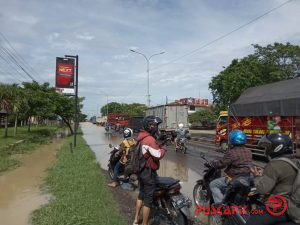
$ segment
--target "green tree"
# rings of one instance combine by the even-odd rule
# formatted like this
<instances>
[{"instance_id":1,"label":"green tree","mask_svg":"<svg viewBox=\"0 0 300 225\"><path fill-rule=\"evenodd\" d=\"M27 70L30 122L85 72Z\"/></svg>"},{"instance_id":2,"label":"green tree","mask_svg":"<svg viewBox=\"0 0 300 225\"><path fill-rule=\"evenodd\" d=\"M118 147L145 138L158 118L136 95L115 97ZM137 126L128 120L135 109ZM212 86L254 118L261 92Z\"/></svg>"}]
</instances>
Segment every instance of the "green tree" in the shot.
<instances>
[{"instance_id":1,"label":"green tree","mask_svg":"<svg viewBox=\"0 0 300 225\"><path fill-rule=\"evenodd\" d=\"M189 116L189 122L192 123L199 123L199 122L203 124L204 123L208 123L216 120L216 116L214 112L212 110L208 109L204 110L198 111L190 115Z\"/></svg>"},{"instance_id":2,"label":"green tree","mask_svg":"<svg viewBox=\"0 0 300 225\"><path fill-rule=\"evenodd\" d=\"M143 104L137 103L128 104L124 103L111 102L101 107L100 111L103 116L105 116L107 115L107 111L108 109L108 113L127 113L131 116L135 116L144 115L144 112L147 107Z\"/></svg>"},{"instance_id":3,"label":"green tree","mask_svg":"<svg viewBox=\"0 0 300 225\"><path fill-rule=\"evenodd\" d=\"M213 96L213 102L215 103L217 111L226 110L229 105L238 99L238 98L246 88L279 81L289 79L300 76L300 47L289 44L274 43L273 45L268 45L264 47L257 45L253 45L254 49L254 53L247 56L241 59L233 59L230 65L227 67L217 75L213 77L209 85L211 91Z\"/></svg>"}]
</instances>

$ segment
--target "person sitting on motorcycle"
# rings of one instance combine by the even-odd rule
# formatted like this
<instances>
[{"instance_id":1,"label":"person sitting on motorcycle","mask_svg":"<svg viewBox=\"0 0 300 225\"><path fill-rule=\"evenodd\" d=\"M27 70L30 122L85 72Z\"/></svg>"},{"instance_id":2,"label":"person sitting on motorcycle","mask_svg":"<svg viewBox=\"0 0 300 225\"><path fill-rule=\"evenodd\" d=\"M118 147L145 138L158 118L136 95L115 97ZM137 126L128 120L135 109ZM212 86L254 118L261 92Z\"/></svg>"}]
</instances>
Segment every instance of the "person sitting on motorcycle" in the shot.
<instances>
[{"instance_id":1,"label":"person sitting on motorcycle","mask_svg":"<svg viewBox=\"0 0 300 225\"><path fill-rule=\"evenodd\" d=\"M157 140L158 126L162 121L159 117L153 116L146 116L143 121L143 128L138 136L138 140L141 145L141 149L145 160L145 164L141 171L139 175L139 182L140 188L138 197L136 205L136 209L134 221L134 225L138 224L139 213L143 203L142 215L143 213L143 220L142 225L148 225L149 216L150 212L150 208L153 202L153 195L155 190L157 173L156 172L159 168L160 164L159 161L163 158L165 154L165 150L163 149L162 144L159 144Z\"/></svg>"},{"instance_id":2,"label":"person sitting on motorcycle","mask_svg":"<svg viewBox=\"0 0 300 225\"><path fill-rule=\"evenodd\" d=\"M224 190L232 179L237 176L250 176L250 169L252 165L252 154L251 150L245 148L244 146L246 143L246 137L245 133L239 130L235 130L229 133L229 139L231 148L229 149L221 159L212 161L208 163L205 163L205 166L211 166L217 169L221 169L226 167L225 172L227 177L222 177L214 180L210 183L210 187L214 201L217 204L221 203L224 197L222 190Z\"/></svg>"},{"instance_id":3,"label":"person sitting on motorcycle","mask_svg":"<svg viewBox=\"0 0 300 225\"><path fill-rule=\"evenodd\" d=\"M176 150L178 147L178 143L181 138L185 138L186 132L187 132L185 128L184 130L184 125L181 123L178 124L178 129L175 130L176 135L175 142L175 146Z\"/></svg>"},{"instance_id":4,"label":"person sitting on motorcycle","mask_svg":"<svg viewBox=\"0 0 300 225\"><path fill-rule=\"evenodd\" d=\"M129 149L136 144L136 142L134 138L131 136L133 136L133 132L130 128L126 128L123 133L123 135L124 139L120 145L119 152L116 154L121 155L121 156L120 160L117 163L114 169L114 171L113 182L108 184L108 186L115 187L118 185L118 175L120 170L124 168L128 160L128 157Z\"/></svg>"},{"instance_id":5,"label":"person sitting on motorcycle","mask_svg":"<svg viewBox=\"0 0 300 225\"><path fill-rule=\"evenodd\" d=\"M254 182L258 193L266 196L266 199L272 195L280 195L287 199L288 199L292 191L292 187L297 175L297 171L287 162L280 160L275 159L282 158L286 158L291 160L295 164L300 163L299 159L292 156L292 143L291 139L288 135L281 133L273 133L268 135L264 135L259 142L258 145L266 149L266 155L272 159L268 162L263 171L259 168L256 167L251 170L252 173L255 177ZM252 215L249 219L246 224L249 225L257 224L261 225L278 224L296 224L291 222L286 211L282 214L277 216L269 214L268 210L264 209L263 214ZM278 208L276 212L281 212L283 208ZM272 204L268 204L268 207L273 208ZM300 214L298 220L300 223Z\"/></svg>"}]
</instances>

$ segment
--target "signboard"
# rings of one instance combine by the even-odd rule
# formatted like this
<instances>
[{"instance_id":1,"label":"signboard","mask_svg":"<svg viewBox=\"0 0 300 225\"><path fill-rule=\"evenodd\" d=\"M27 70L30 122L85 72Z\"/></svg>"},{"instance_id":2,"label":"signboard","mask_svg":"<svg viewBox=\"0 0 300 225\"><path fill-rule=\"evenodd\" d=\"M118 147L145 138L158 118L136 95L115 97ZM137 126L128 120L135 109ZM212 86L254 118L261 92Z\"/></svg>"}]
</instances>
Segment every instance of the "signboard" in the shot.
<instances>
[{"instance_id":1,"label":"signboard","mask_svg":"<svg viewBox=\"0 0 300 225\"><path fill-rule=\"evenodd\" d=\"M180 104L194 105L197 106L208 106L208 99L192 98L183 98L175 101L178 102Z\"/></svg>"},{"instance_id":2,"label":"signboard","mask_svg":"<svg viewBox=\"0 0 300 225\"><path fill-rule=\"evenodd\" d=\"M74 88L74 70L75 60L72 58L63 58L57 57L56 60L56 88Z\"/></svg>"},{"instance_id":3,"label":"signboard","mask_svg":"<svg viewBox=\"0 0 300 225\"><path fill-rule=\"evenodd\" d=\"M56 88L56 92L59 93L66 95L75 95L75 91L74 88Z\"/></svg>"}]
</instances>

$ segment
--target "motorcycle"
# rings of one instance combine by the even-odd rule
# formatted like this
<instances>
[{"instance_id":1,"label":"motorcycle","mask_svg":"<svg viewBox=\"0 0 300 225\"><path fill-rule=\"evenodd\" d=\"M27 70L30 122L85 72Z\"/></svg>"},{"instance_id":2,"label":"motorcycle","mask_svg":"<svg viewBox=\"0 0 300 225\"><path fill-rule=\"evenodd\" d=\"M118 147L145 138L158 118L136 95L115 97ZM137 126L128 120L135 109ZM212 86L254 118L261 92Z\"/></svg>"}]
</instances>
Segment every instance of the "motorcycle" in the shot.
<instances>
[{"instance_id":1,"label":"motorcycle","mask_svg":"<svg viewBox=\"0 0 300 225\"><path fill-rule=\"evenodd\" d=\"M156 189L154 193L154 199L150 217L152 220L151 224L166 225L188 225L190 217L189 210L192 204L191 200L180 193L181 186L178 179L176 180L170 177L156 177Z\"/></svg>"},{"instance_id":2,"label":"motorcycle","mask_svg":"<svg viewBox=\"0 0 300 225\"><path fill-rule=\"evenodd\" d=\"M256 191L253 180L249 177L241 176L230 181L228 187L223 190L224 198L220 205L213 205L217 208L220 207L221 212L228 208L232 209L237 206L247 206L245 212L239 213L237 212L232 215L221 215L217 213L213 215L208 215L208 225L237 225L246 224L246 221L249 219L251 210L263 207L263 202L260 195ZM210 206L214 204L212 193L209 186L210 182L216 179L221 177L221 170L213 168L208 166L204 171L204 175L202 179L198 180L193 190L193 194L194 202L196 206L206 207ZM201 157L207 162L208 161L202 153Z\"/></svg>"},{"instance_id":3,"label":"motorcycle","mask_svg":"<svg viewBox=\"0 0 300 225\"><path fill-rule=\"evenodd\" d=\"M179 140L177 140L177 147L175 149L176 152L179 151L185 154L186 154L187 148L186 146L187 138L179 138Z\"/></svg>"},{"instance_id":4,"label":"motorcycle","mask_svg":"<svg viewBox=\"0 0 300 225\"><path fill-rule=\"evenodd\" d=\"M113 150L109 152L110 156L108 165L108 173L111 179L113 179L114 175L114 169L118 161L120 160L121 156L117 154L119 151L119 146L112 146L110 143L109 146ZM133 185L133 188L136 188L137 185L135 184L137 180L137 176L134 174L130 174L130 172L126 170L126 167L122 169L119 172L118 181L119 179L120 183L129 183Z\"/></svg>"}]
</instances>

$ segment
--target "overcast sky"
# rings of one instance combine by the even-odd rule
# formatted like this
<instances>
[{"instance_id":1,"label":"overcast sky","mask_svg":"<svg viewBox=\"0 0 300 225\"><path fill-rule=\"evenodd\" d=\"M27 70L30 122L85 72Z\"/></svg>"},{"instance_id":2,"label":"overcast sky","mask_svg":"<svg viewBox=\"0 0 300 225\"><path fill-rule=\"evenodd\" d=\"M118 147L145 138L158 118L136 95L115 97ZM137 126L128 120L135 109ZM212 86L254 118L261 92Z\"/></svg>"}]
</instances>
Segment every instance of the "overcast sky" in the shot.
<instances>
[{"instance_id":1,"label":"overcast sky","mask_svg":"<svg viewBox=\"0 0 300 225\"><path fill-rule=\"evenodd\" d=\"M130 52L129 49L134 49L143 53L148 56L164 51L165 53L152 58L150 64L150 85L151 103L155 105L164 103L167 95L170 100L186 97L198 97L212 99L208 86L211 78L219 73L224 66L228 66L233 58L241 58L253 52L252 44L266 45L276 42L288 42L299 45L300 39L300 0L294 0L275 11L263 17L257 21L208 46L185 57L173 61L248 22L287 0L105 0L53 0L49 1L41 0L0 0L0 30L6 37L17 51L36 71L35 78L40 82L49 82L54 86L55 74L55 57L69 55L79 55L79 95L86 97L83 111L90 115L95 114L97 109L105 104L107 92L109 101L134 102L146 103L147 82L146 69L146 60L140 55ZM30 78L15 72L9 77L6 72L12 70L7 63L0 58L0 82L13 83L18 78L21 82Z\"/></svg>"}]
</instances>

